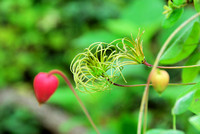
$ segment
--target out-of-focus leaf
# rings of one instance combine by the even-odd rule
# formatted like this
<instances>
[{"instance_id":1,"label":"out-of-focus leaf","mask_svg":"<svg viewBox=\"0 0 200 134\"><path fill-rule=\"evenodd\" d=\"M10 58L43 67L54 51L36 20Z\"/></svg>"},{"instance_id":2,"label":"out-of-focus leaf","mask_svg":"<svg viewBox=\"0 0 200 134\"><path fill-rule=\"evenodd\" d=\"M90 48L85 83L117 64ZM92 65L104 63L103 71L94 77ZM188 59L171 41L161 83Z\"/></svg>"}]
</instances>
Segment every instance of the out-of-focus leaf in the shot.
<instances>
[{"instance_id":1,"label":"out-of-focus leaf","mask_svg":"<svg viewBox=\"0 0 200 134\"><path fill-rule=\"evenodd\" d=\"M200 81L198 84L197 83L195 87L197 88L197 89L192 100L192 102L189 108L189 110L195 113L196 114L200 114Z\"/></svg>"},{"instance_id":2,"label":"out-of-focus leaf","mask_svg":"<svg viewBox=\"0 0 200 134\"><path fill-rule=\"evenodd\" d=\"M16 31L10 27L0 26L0 32L1 30L0 35L0 42L1 44L0 45L3 46L10 46L10 47L14 45L16 40L17 40Z\"/></svg>"},{"instance_id":3,"label":"out-of-focus leaf","mask_svg":"<svg viewBox=\"0 0 200 134\"><path fill-rule=\"evenodd\" d=\"M150 26L158 22L160 23L160 22L162 18L163 17L161 13L163 10L164 1L160 0L154 0L152 4L152 1L144 0L135 0L137 1L132 1L121 13L121 19L130 21L140 27L145 25ZM141 9L142 6L142 11Z\"/></svg>"},{"instance_id":4,"label":"out-of-focus leaf","mask_svg":"<svg viewBox=\"0 0 200 134\"><path fill-rule=\"evenodd\" d=\"M196 67L194 68L184 68L182 71L182 79L183 83L185 83L193 81L194 79L198 74L200 70L200 67ZM199 63L200 61L200 53L197 53L192 56L190 58L186 63L185 66L190 65L195 65Z\"/></svg>"},{"instance_id":5,"label":"out-of-focus leaf","mask_svg":"<svg viewBox=\"0 0 200 134\"><path fill-rule=\"evenodd\" d=\"M104 42L109 43L115 39L116 39L116 36L112 34L111 33L104 30L93 30L95 31L91 31L87 32L81 36L73 40L73 43L74 45L79 47L80 48L86 48L90 45L95 42Z\"/></svg>"},{"instance_id":6,"label":"out-of-focus leaf","mask_svg":"<svg viewBox=\"0 0 200 134\"><path fill-rule=\"evenodd\" d=\"M181 16L183 12L184 9L183 8L179 8L179 9L172 10L174 11L170 14L169 18L166 18L164 19L162 24L164 28L168 28L174 25Z\"/></svg>"},{"instance_id":7,"label":"out-of-focus leaf","mask_svg":"<svg viewBox=\"0 0 200 134\"><path fill-rule=\"evenodd\" d=\"M71 101L76 99L75 98L73 94L69 88L68 87L64 87L62 88L58 88L58 89L52 96L49 100L48 102L54 104L58 105L64 108L72 110L76 110L78 109L79 111L79 108L76 101Z\"/></svg>"},{"instance_id":8,"label":"out-of-focus leaf","mask_svg":"<svg viewBox=\"0 0 200 134\"><path fill-rule=\"evenodd\" d=\"M68 37L63 36L61 32L54 32L50 34L49 37L49 43L51 47L55 50L59 50L58 51L63 49L65 45L65 41L66 43L68 39L66 38Z\"/></svg>"},{"instance_id":9,"label":"out-of-focus leaf","mask_svg":"<svg viewBox=\"0 0 200 134\"><path fill-rule=\"evenodd\" d=\"M66 133L64 134L70 133L71 130L78 126L82 126L80 125L84 123L83 122L80 118L76 117L72 117L74 118L70 118L65 122L60 125L58 129L60 131L58 132L63 134Z\"/></svg>"},{"instance_id":10,"label":"out-of-focus leaf","mask_svg":"<svg viewBox=\"0 0 200 134\"><path fill-rule=\"evenodd\" d=\"M172 114L173 114L177 115L182 113L186 111L190 105L192 101L195 91L192 91L190 92L184 96L178 99L175 104L172 110Z\"/></svg>"},{"instance_id":11,"label":"out-of-focus leaf","mask_svg":"<svg viewBox=\"0 0 200 134\"><path fill-rule=\"evenodd\" d=\"M200 0L194 0L194 5L197 12L200 12Z\"/></svg>"},{"instance_id":12,"label":"out-of-focus leaf","mask_svg":"<svg viewBox=\"0 0 200 134\"><path fill-rule=\"evenodd\" d=\"M27 9L26 12L21 12L23 13L16 12L15 14L15 12L9 16L9 18L10 22L14 24L15 25L17 25L22 28L30 29L35 26L38 18L39 17L36 10L31 9Z\"/></svg>"},{"instance_id":13,"label":"out-of-focus leaf","mask_svg":"<svg viewBox=\"0 0 200 134\"><path fill-rule=\"evenodd\" d=\"M105 25L106 25L107 28L113 32L121 35L126 35L130 36L130 33L133 33L133 36L136 36L137 34L138 33L134 31L138 31L138 27L131 22L132 21L129 21L125 20L127 21L121 20L108 20Z\"/></svg>"},{"instance_id":14,"label":"out-of-focus leaf","mask_svg":"<svg viewBox=\"0 0 200 134\"><path fill-rule=\"evenodd\" d=\"M199 131L200 131L200 115L196 115L198 116L192 116L189 120L192 125Z\"/></svg>"},{"instance_id":15,"label":"out-of-focus leaf","mask_svg":"<svg viewBox=\"0 0 200 134\"><path fill-rule=\"evenodd\" d=\"M188 2L186 1L188 0L173 0L173 3L178 6L180 6Z\"/></svg>"},{"instance_id":16,"label":"out-of-focus leaf","mask_svg":"<svg viewBox=\"0 0 200 134\"><path fill-rule=\"evenodd\" d=\"M172 114L173 114L177 115L182 113L189 109L190 108L191 108L192 103L194 99L194 97L200 86L200 82L194 85L188 90L180 95L180 97L176 102L172 110Z\"/></svg>"},{"instance_id":17,"label":"out-of-focus leaf","mask_svg":"<svg viewBox=\"0 0 200 134\"><path fill-rule=\"evenodd\" d=\"M123 114L121 118L120 119L120 125L121 123L120 128L121 133L126 134L136 133L137 132L137 128L136 125L137 127L137 122L131 118L129 118L133 115L127 114Z\"/></svg>"},{"instance_id":18,"label":"out-of-focus leaf","mask_svg":"<svg viewBox=\"0 0 200 134\"><path fill-rule=\"evenodd\" d=\"M151 129L153 130L149 130L146 134L184 134L184 132L177 130L171 130L157 129Z\"/></svg>"},{"instance_id":19,"label":"out-of-focus leaf","mask_svg":"<svg viewBox=\"0 0 200 134\"><path fill-rule=\"evenodd\" d=\"M199 40L200 36L200 24L197 22L195 22L191 31L190 29L177 39L168 49L163 55L161 58L160 63L165 64L173 64L178 62L184 59L190 55L195 49L198 45ZM189 32L189 36L188 34Z\"/></svg>"}]
</instances>

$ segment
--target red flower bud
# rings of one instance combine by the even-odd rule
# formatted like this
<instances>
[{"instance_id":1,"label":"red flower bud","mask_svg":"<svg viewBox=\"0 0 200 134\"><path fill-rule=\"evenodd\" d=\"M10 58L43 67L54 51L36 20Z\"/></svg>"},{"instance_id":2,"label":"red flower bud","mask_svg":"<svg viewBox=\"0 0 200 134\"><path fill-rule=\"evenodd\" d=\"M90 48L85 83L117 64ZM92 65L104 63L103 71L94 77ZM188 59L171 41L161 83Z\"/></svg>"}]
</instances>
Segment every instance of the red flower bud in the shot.
<instances>
[{"instance_id":1,"label":"red flower bud","mask_svg":"<svg viewBox=\"0 0 200 134\"><path fill-rule=\"evenodd\" d=\"M34 83L33 83L35 94L37 99L40 104L43 103L45 103L51 96L55 91L57 89L59 82L56 76L52 75L50 75L47 73L42 72L38 74L37 74L34 79Z\"/></svg>"}]
</instances>

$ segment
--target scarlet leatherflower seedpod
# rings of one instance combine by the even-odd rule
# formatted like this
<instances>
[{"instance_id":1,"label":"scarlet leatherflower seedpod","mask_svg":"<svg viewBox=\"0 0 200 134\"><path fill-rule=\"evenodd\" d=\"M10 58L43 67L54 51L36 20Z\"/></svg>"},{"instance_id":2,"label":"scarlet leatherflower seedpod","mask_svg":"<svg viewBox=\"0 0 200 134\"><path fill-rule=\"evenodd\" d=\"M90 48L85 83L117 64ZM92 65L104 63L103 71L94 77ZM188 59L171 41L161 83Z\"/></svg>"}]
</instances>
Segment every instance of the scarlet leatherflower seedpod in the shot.
<instances>
[{"instance_id":1,"label":"scarlet leatherflower seedpod","mask_svg":"<svg viewBox=\"0 0 200 134\"><path fill-rule=\"evenodd\" d=\"M169 82L169 76L168 72L164 70L156 69L152 74L151 81L153 86L156 91L157 92L161 94L166 88Z\"/></svg>"},{"instance_id":2,"label":"scarlet leatherflower seedpod","mask_svg":"<svg viewBox=\"0 0 200 134\"><path fill-rule=\"evenodd\" d=\"M33 84L34 88L35 95L37 99L37 101L41 104L46 102L51 96L55 91L57 88L59 84L59 82L56 76L52 75L50 75L47 73L41 72L35 76Z\"/></svg>"}]
</instances>

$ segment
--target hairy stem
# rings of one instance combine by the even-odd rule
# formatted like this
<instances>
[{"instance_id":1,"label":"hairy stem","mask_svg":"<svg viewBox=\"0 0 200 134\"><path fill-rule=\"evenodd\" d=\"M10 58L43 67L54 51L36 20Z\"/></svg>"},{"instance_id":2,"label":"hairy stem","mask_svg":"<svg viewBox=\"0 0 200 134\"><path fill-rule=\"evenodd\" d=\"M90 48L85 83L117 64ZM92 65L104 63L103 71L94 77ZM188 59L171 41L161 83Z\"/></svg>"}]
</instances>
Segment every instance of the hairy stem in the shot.
<instances>
[{"instance_id":1,"label":"hairy stem","mask_svg":"<svg viewBox=\"0 0 200 134\"><path fill-rule=\"evenodd\" d=\"M79 103L83 111L91 124L95 130L97 134L101 134L100 133L93 121L89 113L83 103L74 89L71 83L67 77L64 73L58 70L53 70L48 73L50 75L54 74L57 74L61 76L62 76L62 77L65 81L75 96Z\"/></svg>"},{"instance_id":2,"label":"hairy stem","mask_svg":"<svg viewBox=\"0 0 200 134\"><path fill-rule=\"evenodd\" d=\"M190 65L186 66L157 66L157 68L166 69L176 69L187 68L200 67L200 65ZM153 65L148 63L145 59L143 62L143 64L149 67L153 67Z\"/></svg>"},{"instance_id":3,"label":"hairy stem","mask_svg":"<svg viewBox=\"0 0 200 134\"><path fill-rule=\"evenodd\" d=\"M140 107L139 117L138 124L137 134L141 134L142 121L143 117L143 112L145 115L145 117L146 119L147 117L148 106L147 108L146 106L148 102L149 85L150 83L151 77L156 68L157 68L160 58L162 55L167 46L174 36L185 26L190 22L196 18L200 15L200 13L198 13L196 14L187 20L178 27L168 38L165 42L158 54L155 61L152 69L147 80L147 85L146 85L144 93L142 99ZM146 126L147 121L145 118L145 121L143 127L143 131L144 129L143 133L145 134L147 125ZM144 112L145 110L145 113Z\"/></svg>"}]
</instances>

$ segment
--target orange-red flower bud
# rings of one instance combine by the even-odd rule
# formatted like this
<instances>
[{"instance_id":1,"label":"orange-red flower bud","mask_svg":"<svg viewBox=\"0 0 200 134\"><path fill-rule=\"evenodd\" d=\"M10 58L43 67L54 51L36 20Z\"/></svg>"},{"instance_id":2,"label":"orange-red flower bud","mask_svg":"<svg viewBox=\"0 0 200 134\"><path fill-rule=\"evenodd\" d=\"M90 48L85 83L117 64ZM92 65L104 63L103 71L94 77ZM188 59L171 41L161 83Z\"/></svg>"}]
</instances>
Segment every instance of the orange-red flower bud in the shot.
<instances>
[{"instance_id":1,"label":"orange-red flower bud","mask_svg":"<svg viewBox=\"0 0 200 134\"><path fill-rule=\"evenodd\" d=\"M57 89L59 82L56 76L52 75L48 75L48 73L41 72L35 76L33 84L35 93L37 99L40 104L43 103L45 103L51 96L55 91Z\"/></svg>"}]
</instances>

